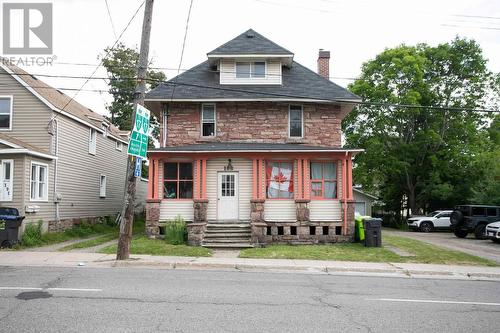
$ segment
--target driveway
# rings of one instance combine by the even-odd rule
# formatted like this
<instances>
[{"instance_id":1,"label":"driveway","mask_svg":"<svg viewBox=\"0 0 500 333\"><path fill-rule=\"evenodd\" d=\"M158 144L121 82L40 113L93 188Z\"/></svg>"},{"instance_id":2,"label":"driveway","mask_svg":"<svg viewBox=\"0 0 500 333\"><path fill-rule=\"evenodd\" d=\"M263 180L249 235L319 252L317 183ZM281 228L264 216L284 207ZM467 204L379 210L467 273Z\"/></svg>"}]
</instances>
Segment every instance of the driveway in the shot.
<instances>
[{"instance_id":1,"label":"driveway","mask_svg":"<svg viewBox=\"0 0 500 333\"><path fill-rule=\"evenodd\" d=\"M435 232L427 233L407 231L399 231L391 229L384 229L383 232L387 234L406 237L418 240L446 248L463 252L480 257L496 261L496 262L500 263L500 244L495 243L490 240L477 240L471 235L464 239L457 238L452 232Z\"/></svg>"}]
</instances>

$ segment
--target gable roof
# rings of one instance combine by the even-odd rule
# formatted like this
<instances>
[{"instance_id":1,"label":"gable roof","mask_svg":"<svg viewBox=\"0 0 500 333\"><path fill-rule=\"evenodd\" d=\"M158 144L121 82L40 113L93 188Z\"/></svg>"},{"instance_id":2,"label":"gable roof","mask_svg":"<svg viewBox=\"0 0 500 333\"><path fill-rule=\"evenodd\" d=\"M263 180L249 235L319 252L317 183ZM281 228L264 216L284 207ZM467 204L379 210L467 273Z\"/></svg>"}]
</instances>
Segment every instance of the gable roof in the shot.
<instances>
[{"instance_id":1,"label":"gable roof","mask_svg":"<svg viewBox=\"0 0 500 333\"><path fill-rule=\"evenodd\" d=\"M350 101L361 101L360 97L294 61L290 68L282 67L282 85L220 85L219 73L209 67L210 62L206 61L161 84L146 94L146 101L195 100L209 101L214 100L252 100L319 101L329 102Z\"/></svg>"},{"instance_id":2,"label":"gable roof","mask_svg":"<svg viewBox=\"0 0 500 333\"><path fill-rule=\"evenodd\" d=\"M94 127L101 131L101 124L105 121L109 123L103 115L95 112L79 103L61 91L49 85L27 72L11 63L8 59L0 58L1 67L27 88L34 91L36 97L43 99L51 105L47 105L57 112L64 112L76 118L82 122L87 124L87 126ZM128 133L120 130L115 126L111 124L108 128L108 133L116 139L120 140L126 143L128 142L127 137Z\"/></svg>"},{"instance_id":3,"label":"gable roof","mask_svg":"<svg viewBox=\"0 0 500 333\"><path fill-rule=\"evenodd\" d=\"M227 55L256 54L288 55L293 56L293 53L282 47L258 33L251 28L233 39L218 47L207 54L208 56L217 55Z\"/></svg>"}]
</instances>

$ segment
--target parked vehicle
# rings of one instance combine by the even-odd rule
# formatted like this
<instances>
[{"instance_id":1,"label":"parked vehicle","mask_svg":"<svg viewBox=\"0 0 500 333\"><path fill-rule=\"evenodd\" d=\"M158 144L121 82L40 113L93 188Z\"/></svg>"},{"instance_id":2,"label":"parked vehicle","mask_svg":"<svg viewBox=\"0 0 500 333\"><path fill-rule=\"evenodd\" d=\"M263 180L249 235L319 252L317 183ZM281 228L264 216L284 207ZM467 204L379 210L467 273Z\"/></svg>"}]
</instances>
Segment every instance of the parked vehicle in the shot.
<instances>
[{"instance_id":1,"label":"parked vehicle","mask_svg":"<svg viewBox=\"0 0 500 333\"><path fill-rule=\"evenodd\" d=\"M430 232L436 229L449 229L451 224L450 223L450 217L453 210L438 210L430 213L424 216L417 216L409 218L407 221L408 226L410 229L417 230L424 232Z\"/></svg>"},{"instance_id":2,"label":"parked vehicle","mask_svg":"<svg viewBox=\"0 0 500 333\"><path fill-rule=\"evenodd\" d=\"M486 227L486 234L488 238L497 243L500 243L500 221L499 221L488 224Z\"/></svg>"},{"instance_id":3,"label":"parked vehicle","mask_svg":"<svg viewBox=\"0 0 500 333\"><path fill-rule=\"evenodd\" d=\"M457 238L465 238L472 231L477 239L487 239L486 226L490 223L495 222L500 220L500 206L474 205L458 205L452 213L450 219L451 223L451 227Z\"/></svg>"}]
</instances>

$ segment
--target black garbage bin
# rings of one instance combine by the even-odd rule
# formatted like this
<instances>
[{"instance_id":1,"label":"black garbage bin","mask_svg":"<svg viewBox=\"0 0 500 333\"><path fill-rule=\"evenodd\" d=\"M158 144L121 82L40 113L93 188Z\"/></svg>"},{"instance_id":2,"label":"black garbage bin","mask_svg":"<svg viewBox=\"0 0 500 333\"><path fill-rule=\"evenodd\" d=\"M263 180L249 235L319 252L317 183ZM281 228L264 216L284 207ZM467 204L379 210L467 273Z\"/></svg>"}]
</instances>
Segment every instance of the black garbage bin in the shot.
<instances>
[{"instance_id":1,"label":"black garbage bin","mask_svg":"<svg viewBox=\"0 0 500 333\"><path fill-rule=\"evenodd\" d=\"M363 220L364 224L365 239L364 242L365 247L382 247L382 235L381 233L382 219L378 218L367 218Z\"/></svg>"},{"instance_id":2,"label":"black garbage bin","mask_svg":"<svg viewBox=\"0 0 500 333\"><path fill-rule=\"evenodd\" d=\"M22 222L25 217L19 215L18 209L14 208L4 207L0 207L0 247L4 248L8 247L9 248L18 243L19 228Z\"/></svg>"}]
</instances>

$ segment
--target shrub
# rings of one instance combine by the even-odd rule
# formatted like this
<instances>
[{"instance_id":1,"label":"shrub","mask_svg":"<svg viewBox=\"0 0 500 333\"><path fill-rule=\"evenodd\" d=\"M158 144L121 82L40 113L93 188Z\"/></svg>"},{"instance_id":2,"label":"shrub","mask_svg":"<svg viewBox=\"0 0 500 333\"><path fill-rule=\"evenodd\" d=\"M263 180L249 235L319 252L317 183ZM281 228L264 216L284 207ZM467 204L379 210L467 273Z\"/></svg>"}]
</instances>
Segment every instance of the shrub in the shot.
<instances>
[{"instance_id":1,"label":"shrub","mask_svg":"<svg viewBox=\"0 0 500 333\"><path fill-rule=\"evenodd\" d=\"M29 247L42 245L42 227L43 221L39 220L37 224L31 223L26 225L24 233L21 240L22 245Z\"/></svg>"},{"instance_id":2,"label":"shrub","mask_svg":"<svg viewBox=\"0 0 500 333\"><path fill-rule=\"evenodd\" d=\"M176 245L185 244L187 239L187 229L186 224L181 216L177 216L174 221L168 221L165 227L165 240L172 245Z\"/></svg>"}]
</instances>

